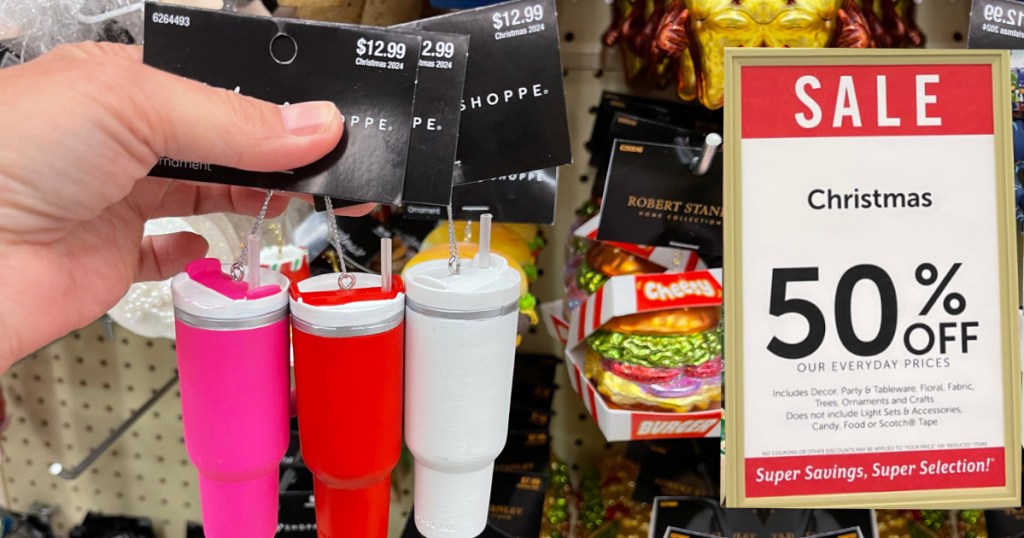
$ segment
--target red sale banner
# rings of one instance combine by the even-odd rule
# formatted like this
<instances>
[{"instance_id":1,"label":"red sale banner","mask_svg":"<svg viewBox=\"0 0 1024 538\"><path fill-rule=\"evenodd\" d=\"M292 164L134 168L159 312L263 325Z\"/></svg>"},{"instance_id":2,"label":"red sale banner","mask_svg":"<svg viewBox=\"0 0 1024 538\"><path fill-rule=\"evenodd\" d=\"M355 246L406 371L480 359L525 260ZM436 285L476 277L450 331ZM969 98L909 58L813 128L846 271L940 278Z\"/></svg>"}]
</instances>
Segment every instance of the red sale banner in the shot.
<instances>
[{"instance_id":1,"label":"red sale banner","mask_svg":"<svg viewBox=\"0 0 1024 538\"><path fill-rule=\"evenodd\" d=\"M859 65L848 66L750 67L743 71L743 86L756 88L756 92L744 92L741 103L743 117L742 136L746 138L943 135L993 134L991 65Z\"/></svg>"},{"instance_id":2,"label":"red sale banner","mask_svg":"<svg viewBox=\"0 0 1024 538\"><path fill-rule=\"evenodd\" d=\"M880 492L918 490L924 480L934 489L974 487L1000 487L1005 485L1004 450L1000 447L994 448L871 453L761 458L750 458L745 461L747 497L771 497L787 495L837 494L855 491L875 491Z\"/></svg>"}]
</instances>

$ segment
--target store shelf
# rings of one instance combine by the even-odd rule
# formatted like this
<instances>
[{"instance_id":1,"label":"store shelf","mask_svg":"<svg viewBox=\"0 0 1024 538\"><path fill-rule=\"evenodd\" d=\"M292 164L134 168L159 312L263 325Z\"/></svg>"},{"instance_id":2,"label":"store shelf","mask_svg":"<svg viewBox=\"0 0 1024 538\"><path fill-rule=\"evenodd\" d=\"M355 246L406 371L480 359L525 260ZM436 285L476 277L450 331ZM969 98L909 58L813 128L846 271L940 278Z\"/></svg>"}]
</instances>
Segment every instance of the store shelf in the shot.
<instances>
[{"instance_id":1,"label":"store shelf","mask_svg":"<svg viewBox=\"0 0 1024 538\"><path fill-rule=\"evenodd\" d=\"M166 396L80 478L70 482L49 475L50 463L74 464L171 377L176 363L172 341L148 340L118 329L111 340L101 322L73 333L19 363L0 379L8 400L11 423L1 439L4 505L24 511L36 500L60 507L54 519L56 531L64 534L90 510L151 517L163 538L183 538L186 522L200 520L195 470L188 462L182 438L179 395L174 391ZM626 91L617 53L600 47L598 39L609 22L609 9L602 0L560 0L559 5L568 111L575 162L560 169L557 223L546 230L550 243L537 264L544 272L534 288L541 302L558 298L562 293L563 242L577 205L588 196L595 171L588 167L584 146L593 122L589 108L598 102L602 90ZM552 445L558 457L572 466L591 466L607 453L621 451L622 444L607 444L572 389L564 367L558 372L552 426ZM959 48L965 46L970 0L924 0L917 17L932 47ZM523 341L522 351L562 356L562 347L539 327ZM403 495L392 512L392 536L400 535L412 496ZM402 484L397 490L408 490L409 484Z\"/></svg>"}]
</instances>

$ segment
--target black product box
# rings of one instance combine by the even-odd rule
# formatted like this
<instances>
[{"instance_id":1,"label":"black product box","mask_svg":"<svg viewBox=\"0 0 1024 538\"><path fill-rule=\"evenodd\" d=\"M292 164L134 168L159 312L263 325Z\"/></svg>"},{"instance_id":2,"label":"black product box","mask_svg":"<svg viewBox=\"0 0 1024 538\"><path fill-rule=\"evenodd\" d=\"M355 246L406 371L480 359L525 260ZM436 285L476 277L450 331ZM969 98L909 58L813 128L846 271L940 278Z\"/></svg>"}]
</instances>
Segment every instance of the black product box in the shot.
<instances>
[{"instance_id":1,"label":"black product box","mask_svg":"<svg viewBox=\"0 0 1024 538\"><path fill-rule=\"evenodd\" d=\"M717 497L717 478L719 476L720 454L718 439L702 439L700 440L682 440L630 443L632 450L627 451L627 457L640 464L632 499L639 502L652 503L656 497Z\"/></svg>"},{"instance_id":2,"label":"black product box","mask_svg":"<svg viewBox=\"0 0 1024 538\"><path fill-rule=\"evenodd\" d=\"M601 219L597 234L597 240L656 246L684 248L696 251L709 267L720 267L723 247L722 223L723 213L723 159L716 155L705 175L695 175L691 169L691 161L701 152L699 147L666 145L632 141L616 140L602 203Z\"/></svg>"},{"instance_id":3,"label":"black product box","mask_svg":"<svg viewBox=\"0 0 1024 538\"><path fill-rule=\"evenodd\" d=\"M546 471L551 457L551 441L549 433L545 430L537 430L533 431L510 432L505 446L495 461L495 471L516 473L521 472L535 472L540 473Z\"/></svg>"},{"instance_id":4,"label":"black product box","mask_svg":"<svg viewBox=\"0 0 1024 538\"><path fill-rule=\"evenodd\" d=\"M512 403L540 410L550 410L552 406L555 388L554 385L528 383L524 382L514 381L512 387Z\"/></svg>"},{"instance_id":5,"label":"black product box","mask_svg":"<svg viewBox=\"0 0 1024 538\"><path fill-rule=\"evenodd\" d=\"M1024 536L1024 509L1018 507L1009 509L995 510L985 510L985 517L987 528L989 538L1015 538Z\"/></svg>"},{"instance_id":6,"label":"black product box","mask_svg":"<svg viewBox=\"0 0 1024 538\"><path fill-rule=\"evenodd\" d=\"M517 354L515 364L513 375L514 381L536 384L537 385L549 385L553 383L557 369L563 362L559 359L550 355Z\"/></svg>"},{"instance_id":7,"label":"black product box","mask_svg":"<svg viewBox=\"0 0 1024 538\"><path fill-rule=\"evenodd\" d=\"M800 538L813 535L859 528L864 536L874 536L874 519L870 510L836 510L722 509L717 500L703 497L657 497L654 503L650 525L654 536L663 536L670 527L731 538Z\"/></svg>"},{"instance_id":8,"label":"black product box","mask_svg":"<svg viewBox=\"0 0 1024 538\"><path fill-rule=\"evenodd\" d=\"M512 404L510 409L509 424L509 432L532 431L545 430L549 427L552 414L550 410L542 410L516 404Z\"/></svg>"}]
</instances>

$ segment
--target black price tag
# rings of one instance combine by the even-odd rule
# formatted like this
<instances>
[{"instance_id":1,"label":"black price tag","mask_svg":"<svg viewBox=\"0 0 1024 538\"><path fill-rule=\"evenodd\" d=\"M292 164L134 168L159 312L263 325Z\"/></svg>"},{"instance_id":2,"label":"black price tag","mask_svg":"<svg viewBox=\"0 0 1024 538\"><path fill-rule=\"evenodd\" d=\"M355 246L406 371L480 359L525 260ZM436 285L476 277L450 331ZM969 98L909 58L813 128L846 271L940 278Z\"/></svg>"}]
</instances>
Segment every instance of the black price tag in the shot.
<instances>
[{"instance_id":1,"label":"black price tag","mask_svg":"<svg viewBox=\"0 0 1024 538\"><path fill-rule=\"evenodd\" d=\"M395 204L401 199L413 122L413 105L421 38L411 34L374 28L320 24L286 19L273 19L149 3L146 10L144 59L147 64L172 73L282 105L315 100L333 101L341 109L346 121L345 135L337 148L318 162L295 170L271 173L257 173L199 163L163 159L151 173L155 176L230 184L338 197L346 200Z\"/></svg>"},{"instance_id":2,"label":"black price tag","mask_svg":"<svg viewBox=\"0 0 1024 538\"><path fill-rule=\"evenodd\" d=\"M553 224L555 216L558 172L557 167L542 170L512 174L487 180L453 186L452 201L454 218L461 220L478 220L483 213L491 213L496 222L547 224Z\"/></svg>"},{"instance_id":3,"label":"black price tag","mask_svg":"<svg viewBox=\"0 0 1024 538\"><path fill-rule=\"evenodd\" d=\"M1024 3L1010 0L974 0L972 4L968 40L968 47L974 49L1024 49Z\"/></svg>"},{"instance_id":4,"label":"black price tag","mask_svg":"<svg viewBox=\"0 0 1024 538\"><path fill-rule=\"evenodd\" d=\"M603 202L597 240L645 245L684 248L697 251L709 266L717 267L722 255L722 159L716 156L706 174L697 176L690 169L691 161L699 154L699 148L615 140Z\"/></svg>"},{"instance_id":5,"label":"black price tag","mask_svg":"<svg viewBox=\"0 0 1024 538\"><path fill-rule=\"evenodd\" d=\"M684 146L693 145L692 139L697 140L692 131L668 124L623 112L615 112L605 133L605 138L598 153L597 166L597 175L592 188L592 196L599 197L603 195L611 157L614 152L614 140L618 139Z\"/></svg>"},{"instance_id":6,"label":"black price tag","mask_svg":"<svg viewBox=\"0 0 1024 538\"><path fill-rule=\"evenodd\" d=\"M671 120L671 114L665 103L611 92L603 92L600 102L595 111L595 119L590 138L584 146L591 152L589 164L597 168L601 163L601 157L607 154L607 150L612 139L607 136L614 115L619 112L660 122L667 122Z\"/></svg>"},{"instance_id":7,"label":"black price tag","mask_svg":"<svg viewBox=\"0 0 1024 538\"><path fill-rule=\"evenodd\" d=\"M560 41L554 0L517 0L496 5L444 15L411 23L402 27L471 36L471 48L462 100L462 111L457 158L462 164L465 181L474 181L567 164L571 159L560 53Z\"/></svg>"},{"instance_id":8,"label":"black price tag","mask_svg":"<svg viewBox=\"0 0 1024 538\"><path fill-rule=\"evenodd\" d=\"M465 82L470 36L421 31L410 25L399 25L391 28L415 33L423 39L417 81L412 129L403 195L404 202L445 206L449 203L459 135L462 93Z\"/></svg>"}]
</instances>

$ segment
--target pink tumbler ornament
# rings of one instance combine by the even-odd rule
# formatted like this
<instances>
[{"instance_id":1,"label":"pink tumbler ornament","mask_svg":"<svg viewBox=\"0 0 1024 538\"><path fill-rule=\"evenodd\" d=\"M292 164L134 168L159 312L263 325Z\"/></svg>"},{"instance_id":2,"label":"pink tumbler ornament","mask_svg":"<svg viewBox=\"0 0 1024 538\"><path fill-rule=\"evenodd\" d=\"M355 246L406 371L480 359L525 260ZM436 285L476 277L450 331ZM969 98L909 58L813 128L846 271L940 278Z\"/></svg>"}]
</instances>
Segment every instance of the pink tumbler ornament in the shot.
<instances>
[{"instance_id":1,"label":"pink tumbler ornament","mask_svg":"<svg viewBox=\"0 0 1024 538\"><path fill-rule=\"evenodd\" d=\"M278 466L289 444L290 393L288 299L288 278L272 270L249 267L260 275L249 275L254 284L234 281L217 259L205 259L192 262L171 284L175 309L178 364L185 443L189 456L199 472L199 486L205 537L210 538L273 538L277 529L278 503Z\"/></svg>"}]
</instances>

